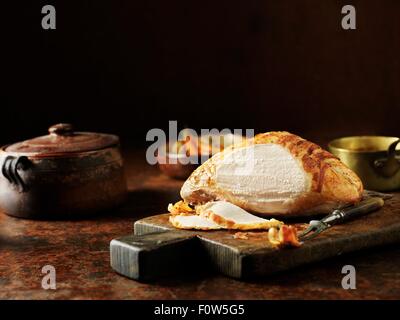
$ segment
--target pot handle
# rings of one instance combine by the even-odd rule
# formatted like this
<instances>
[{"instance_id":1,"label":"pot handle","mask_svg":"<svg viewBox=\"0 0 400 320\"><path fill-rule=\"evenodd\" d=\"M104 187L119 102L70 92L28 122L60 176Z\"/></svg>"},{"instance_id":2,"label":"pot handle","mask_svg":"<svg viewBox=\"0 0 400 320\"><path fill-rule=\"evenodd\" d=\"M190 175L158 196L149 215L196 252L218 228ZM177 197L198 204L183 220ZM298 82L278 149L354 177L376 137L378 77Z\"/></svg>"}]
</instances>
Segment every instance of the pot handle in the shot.
<instances>
[{"instance_id":1,"label":"pot handle","mask_svg":"<svg viewBox=\"0 0 400 320\"><path fill-rule=\"evenodd\" d=\"M3 175L10 183L18 188L21 192L25 192L28 188L26 182L24 182L19 173L18 170L22 170L24 171L28 169L31 165L30 160L25 156L21 156L17 157L13 156L7 156L4 161L2 167L1 171Z\"/></svg>"},{"instance_id":2,"label":"pot handle","mask_svg":"<svg viewBox=\"0 0 400 320\"><path fill-rule=\"evenodd\" d=\"M399 143L400 143L400 139L399 139L390 144L390 145L387 152L387 158L379 159L374 161L374 166L380 174L386 177L391 177L395 175L400 169L400 162L397 160L396 155L396 148Z\"/></svg>"}]
</instances>

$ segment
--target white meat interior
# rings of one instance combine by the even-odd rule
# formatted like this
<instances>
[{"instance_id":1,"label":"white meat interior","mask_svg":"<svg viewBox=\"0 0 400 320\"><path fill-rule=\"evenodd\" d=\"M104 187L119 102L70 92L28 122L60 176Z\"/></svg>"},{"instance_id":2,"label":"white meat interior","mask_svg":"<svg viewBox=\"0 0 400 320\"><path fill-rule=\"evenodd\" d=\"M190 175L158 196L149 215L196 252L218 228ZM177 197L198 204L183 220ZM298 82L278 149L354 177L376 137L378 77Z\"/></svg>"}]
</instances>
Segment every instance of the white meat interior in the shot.
<instances>
[{"instance_id":1,"label":"white meat interior","mask_svg":"<svg viewBox=\"0 0 400 320\"><path fill-rule=\"evenodd\" d=\"M176 216L171 216L171 222L175 226L184 229L201 229L205 230L210 229L221 229L221 227L213 221L201 216L197 215L174 215Z\"/></svg>"},{"instance_id":2,"label":"white meat interior","mask_svg":"<svg viewBox=\"0 0 400 320\"><path fill-rule=\"evenodd\" d=\"M218 189L221 189L233 195L241 201L245 202L248 208L256 211L271 212L284 212L290 209L290 205L292 201L310 190L310 178L296 159L291 154L288 150L281 146L276 144L259 144L237 149L225 155L221 162L216 165L216 184Z\"/></svg>"}]
</instances>

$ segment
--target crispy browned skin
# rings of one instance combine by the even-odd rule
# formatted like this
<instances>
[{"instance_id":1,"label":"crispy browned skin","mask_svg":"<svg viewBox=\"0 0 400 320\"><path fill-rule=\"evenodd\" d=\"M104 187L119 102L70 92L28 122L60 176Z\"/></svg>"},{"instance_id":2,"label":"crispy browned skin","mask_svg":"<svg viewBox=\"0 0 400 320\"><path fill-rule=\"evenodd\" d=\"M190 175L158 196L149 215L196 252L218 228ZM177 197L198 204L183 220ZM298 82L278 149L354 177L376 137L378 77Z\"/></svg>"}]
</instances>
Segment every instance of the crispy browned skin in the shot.
<instances>
[{"instance_id":1,"label":"crispy browned skin","mask_svg":"<svg viewBox=\"0 0 400 320\"><path fill-rule=\"evenodd\" d=\"M188 203L201 204L217 199L227 200L247 210L253 211L246 202L240 201L231 194L217 188L214 181L215 173L215 164L228 153L237 148L241 148L254 144L278 144L287 149L297 160L308 175L311 182L310 190L290 204L290 209L286 212L273 212L274 215L308 215L314 213L324 213L342 205L353 204L361 200L363 189L362 182L355 173L346 166L336 157L316 144L288 132L269 132L260 134L239 144L229 147L214 156L194 171L185 183L181 191L182 198ZM254 211L263 214L269 214L269 212Z\"/></svg>"},{"instance_id":2,"label":"crispy browned skin","mask_svg":"<svg viewBox=\"0 0 400 320\"><path fill-rule=\"evenodd\" d=\"M169 204L168 206L168 210L171 214L171 215L190 214L195 214L195 210L189 206L186 202L182 201L179 201L174 204Z\"/></svg>"},{"instance_id":3,"label":"crispy browned skin","mask_svg":"<svg viewBox=\"0 0 400 320\"><path fill-rule=\"evenodd\" d=\"M279 237L282 246L291 246L298 247L302 244L299 241L296 228L292 226L284 225L283 224L279 231Z\"/></svg>"}]
</instances>

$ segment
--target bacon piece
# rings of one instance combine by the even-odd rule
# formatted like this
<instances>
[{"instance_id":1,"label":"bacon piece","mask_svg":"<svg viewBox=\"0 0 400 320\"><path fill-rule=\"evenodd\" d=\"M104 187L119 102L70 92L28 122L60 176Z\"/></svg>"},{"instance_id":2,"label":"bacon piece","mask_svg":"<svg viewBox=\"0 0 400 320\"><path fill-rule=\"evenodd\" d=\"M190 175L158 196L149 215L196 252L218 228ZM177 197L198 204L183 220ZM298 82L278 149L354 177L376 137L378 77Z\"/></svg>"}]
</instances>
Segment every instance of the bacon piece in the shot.
<instances>
[{"instance_id":1,"label":"bacon piece","mask_svg":"<svg viewBox=\"0 0 400 320\"><path fill-rule=\"evenodd\" d=\"M301 244L298 239L296 227L286 225L282 225L279 229L279 231L277 228L273 228L269 229L268 234L268 238L270 242L274 245L279 246L277 247L290 246L299 247Z\"/></svg>"}]
</instances>

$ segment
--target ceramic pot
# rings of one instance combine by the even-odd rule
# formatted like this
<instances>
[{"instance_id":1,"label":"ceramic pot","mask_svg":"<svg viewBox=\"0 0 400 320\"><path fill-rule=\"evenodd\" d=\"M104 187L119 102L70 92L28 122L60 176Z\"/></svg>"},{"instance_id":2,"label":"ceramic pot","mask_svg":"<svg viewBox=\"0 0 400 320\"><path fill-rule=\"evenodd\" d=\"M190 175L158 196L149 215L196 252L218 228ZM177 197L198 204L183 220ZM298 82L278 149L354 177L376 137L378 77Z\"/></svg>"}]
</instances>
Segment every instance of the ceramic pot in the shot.
<instances>
[{"instance_id":1,"label":"ceramic pot","mask_svg":"<svg viewBox=\"0 0 400 320\"><path fill-rule=\"evenodd\" d=\"M5 146L0 149L0 164L1 168L0 181L0 208L9 215L22 218L40 219L74 218L82 215L89 215L119 206L125 198L127 190L123 167L123 161L119 148L119 138L114 135L84 132L75 132L70 124L59 124L50 127L48 135Z\"/></svg>"}]
</instances>

